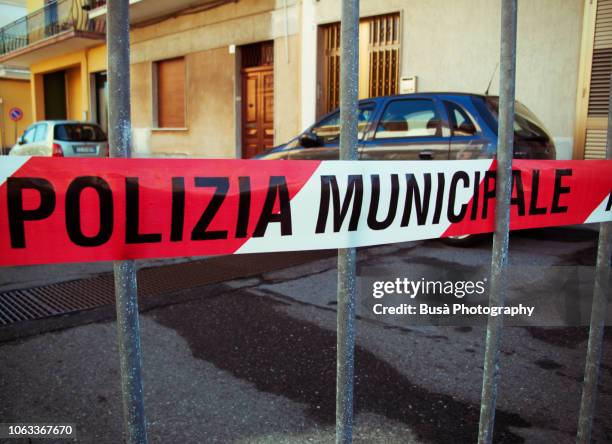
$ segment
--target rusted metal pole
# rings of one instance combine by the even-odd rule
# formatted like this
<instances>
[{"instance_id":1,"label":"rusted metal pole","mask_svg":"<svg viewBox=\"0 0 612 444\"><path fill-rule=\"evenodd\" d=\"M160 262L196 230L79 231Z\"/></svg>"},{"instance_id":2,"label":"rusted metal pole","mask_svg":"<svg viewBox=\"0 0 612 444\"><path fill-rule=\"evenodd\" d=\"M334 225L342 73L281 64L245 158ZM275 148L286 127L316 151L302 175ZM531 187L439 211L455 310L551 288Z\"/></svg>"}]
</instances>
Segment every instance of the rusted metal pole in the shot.
<instances>
[{"instance_id":1,"label":"rusted metal pole","mask_svg":"<svg viewBox=\"0 0 612 444\"><path fill-rule=\"evenodd\" d=\"M338 249L337 324L337 371L336 406L336 443L352 443L354 384L355 322L356 290L356 248ZM341 23L340 97L340 160L357 160L358 126L358 41L359 19L359 0L342 0Z\"/></svg>"},{"instance_id":2,"label":"rusted metal pole","mask_svg":"<svg viewBox=\"0 0 612 444\"><path fill-rule=\"evenodd\" d=\"M141 357L138 304L137 299L137 284L135 264L133 260L113 262L114 272L120 369L124 422L124 430L125 442L132 444L147 442L141 364ZM129 0L107 0L107 9L108 84L109 88L109 145L111 157L131 157L130 66Z\"/></svg>"},{"instance_id":3,"label":"rusted metal pole","mask_svg":"<svg viewBox=\"0 0 612 444\"><path fill-rule=\"evenodd\" d=\"M514 134L513 130L515 90L516 44L517 16L517 0L502 0L501 22L500 69L500 83L498 140L497 157L495 230L493 238L489 306L503 306L506 294L511 190L511 176ZM489 316L487 326L478 441L481 444L491 444L493 437L497 392L499 377L499 353L502 335L503 316Z\"/></svg>"},{"instance_id":4,"label":"rusted metal pole","mask_svg":"<svg viewBox=\"0 0 612 444\"><path fill-rule=\"evenodd\" d=\"M592 424L595 411L597 389L603 344L608 299L611 289L610 262L612 254L612 222L604 222L600 224L594 287L588 344L585 367L585 371L577 434L577 443L584 444L591 442ZM612 74L610 80L610 86L606 152L606 159L612 159Z\"/></svg>"}]
</instances>

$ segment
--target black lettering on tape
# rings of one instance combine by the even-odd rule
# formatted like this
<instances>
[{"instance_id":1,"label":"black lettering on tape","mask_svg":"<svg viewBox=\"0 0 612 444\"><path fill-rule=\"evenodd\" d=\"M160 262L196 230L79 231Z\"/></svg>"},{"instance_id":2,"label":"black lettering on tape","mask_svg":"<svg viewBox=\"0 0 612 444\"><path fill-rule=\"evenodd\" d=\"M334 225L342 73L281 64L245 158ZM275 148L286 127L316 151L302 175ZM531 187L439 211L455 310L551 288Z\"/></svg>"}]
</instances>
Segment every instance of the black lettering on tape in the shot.
<instances>
[{"instance_id":1,"label":"black lettering on tape","mask_svg":"<svg viewBox=\"0 0 612 444\"><path fill-rule=\"evenodd\" d=\"M406 181L407 189L404 210L401 222L401 226L404 227L408 226L412 211L412 206L414 201L415 210L417 219L417 225L421 226L426 224L431 194L431 173L424 173L424 188L422 196L421 194L415 176L411 172L406 175Z\"/></svg>"},{"instance_id":2,"label":"black lettering on tape","mask_svg":"<svg viewBox=\"0 0 612 444\"><path fill-rule=\"evenodd\" d=\"M74 179L67 188L65 199L65 219L67 232L71 241L77 245L84 247L94 247L102 245L108 241L112 235L113 229L113 198L112 191L108 183L102 178L95 176L81 176ZM92 236L87 236L83 233L81 223L81 193L87 188L91 188L97 193L99 201L99 228L97 233Z\"/></svg>"},{"instance_id":3,"label":"black lettering on tape","mask_svg":"<svg viewBox=\"0 0 612 444\"><path fill-rule=\"evenodd\" d=\"M563 177L568 176L572 176L572 169L556 169L555 172L555 179L552 202L551 209L551 213L566 213L568 210L568 206L563 206L559 205L560 196L563 194L567 194L570 193L570 186L562 186L562 181Z\"/></svg>"},{"instance_id":4,"label":"black lettering on tape","mask_svg":"<svg viewBox=\"0 0 612 444\"><path fill-rule=\"evenodd\" d=\"M171 221L171 231L170 240L173 242L182 241L183 237L185 212L185 181L184 177L172 177L172 198Z\"/></svg>"},{"instance_id":5,"label":"black lettering on tape","mask_svg":"<svg viewBox=\"0 0 612 444\"><path fill-rule=\"evenodd\" d=\"M210 240L227 239L228 234L228 230L221 230L207 231L207 229L220 208L227 194L229 187L229 177L195 177L195 186L204 188L209 187L214 187L215 189L213 196L192 231L191 236L191 240Z\"/></svg>"},{"instance_id":6,"label":"black lettering on tape","mask_svg":"<svg viewBox=\"0 0 612 444\"><path fill-rule=\"evenodd\" d=\"M25 231L25 222L45 219L53 213L56 203L56 197L54 187L48 180L40 178L31 178L7 177L7 200L10 242L12 248L26 248ZM26 210L23 207L23 190L28 189L36 190L40 196L40 204L36 209Z\"/></svg>"},{"instance_id":7,"label":"black lettering on tape","mask_svg":"<svg viewBox=\"0 0 612 444\"><path fill-rule=\"evenodd\" d=\"M473 186L472 205L470 215L470 220L476 220L478 212L479 199L480 193L480 175L481 177L480 171L476 171Z\"/></svg>"},{"instance_id":8,"label":"black lettering on tape","mask_svg":"<svg viewBox=\"0 0 612 444\"><path fill-rule=\"evenodd\" d=\"M252 237L264 237L268 224L273 222L280 223L281 232L281 236L292 235L292 229L291 212L289 194L285 176L271 176L266 197L262 211L254 232ZM273 211L278 196L280 211L276 215Z\"/></svg>"},{"instance_id":9,"label":"black lettering on tape","mask_svg":"<svg viewBox=\"0 0 612 444\"><path fill-rule=\"evenodd\" d=\"M482 220L487 218L489 202L490 200L495 198L496 190L496 171L487 170L485 173L484 182L483 204L482 209ZM492 182L492 188L490 185Z\"/></svg>"},{"instance_id":10,"label":"black lettering on tape","mask_svg":"<svg viewBox=\"0 0 612 444\"><path fill-rule=\"evenodd\" d=\"M449 195L449 200L448 204L447 213L448 220L452 223L456 223L461 222L464 218L466 214L468 205L466 203L462 204L460 208L459 213L455 214L455 204L457 187L460 180L465 188L469 188L470 184L469 175L464 171L458 171L453 174L451 181Z\"/></svg>"},{"instance_id":11,"label":"black lettering on tape","mask_svg":"<svg viewBox=\"0 0 612 444\"><path fill-rule=\"evenodd\" d=\"M369 228L376 230L382 230L387 228L392 224L396 214L399 194L399 178L397 174L391 174L391 192L387 214L385 218L381 221L377 221L377 216L380 198L380 176L377 174L373 174L371 178L372 193L367 221Z\"/></svg>"},{"instance_id":12,"label":"black lettering on tape","mask_svg":"<svg viewBox=\"0 0 612 444\"><path fill-rule=\"evenodd\" d=\"M434 224L438 224L441 216L442 210L443 199L444 195L445 179L444 173L438 173L438 185L436 199L434 214L432 222Z\"/></svg>"},{"instance_id":13,"label":"black lettering on tape","mask_svg":"<svg viewBox=\"0 0 612 444\"><path fill-rule=\"evenodd\" d=\"M139 213L140 209L140 202L139 179L136 177L125 177L126 201L126 233L125 240L126 244L153 243L161 242L162 237L160 233L139 233L139 223L140 217Z\"/></svg>"},{"instance_id":14,"label":"black lettering on tape","mask_svg":"<svg viewBox=\"0 0 612 444\"><path fill-rule=\"evenodd\" d=\"M537 215L546 214L546 207L537 207L537 201L539 192L539 188L540 170L534 169L532 173L531 193L529 211L529 215Z\"/></svg>"},{"instance_id":15,"label":"black lettering on tape","mask_svg":"<svg viewBox=\"0 0 612 444\"><path fill-rule=\"evenodd\" d=\"M238 178L239 184L239 201L237 222L235 234L236 238L246 238L247 236L249 218L250 210L251 196L250 177L246 176L242 176Z\"/></svg>"},{"instance_id":16,"label":"black lettering on tape","mask_svg":"<svg viewBox=\"0 0 612 444\"><path fill-rule=\"evenodd\" d=\"M512 170L512 191L510 203L512 205L517 205L518 216L524 216L526 208L524 190L522 178L520 170ZM514 196L514 191L517 193Z\"/></svg>"},{"instance_id":17,"label":"black lettering on tape","mask_svg":"<svg viewBox=\"0 0 612 444\"><path fill-rule=\"evenodd\" d=\"M348 212L351 202L353 203L351 216L349 222L348 231L353 231L357 230L363 201L363 179L362 175L349 175L347 189L341 205L340 202L340 194L336 177L334 176L320 176L321 190L320 204L316 229L315 233L324 233L328 217L330 202L330 188L333 201L333 228L334 232L339 232L343 222Z\"/></svg>"}]
</instances>

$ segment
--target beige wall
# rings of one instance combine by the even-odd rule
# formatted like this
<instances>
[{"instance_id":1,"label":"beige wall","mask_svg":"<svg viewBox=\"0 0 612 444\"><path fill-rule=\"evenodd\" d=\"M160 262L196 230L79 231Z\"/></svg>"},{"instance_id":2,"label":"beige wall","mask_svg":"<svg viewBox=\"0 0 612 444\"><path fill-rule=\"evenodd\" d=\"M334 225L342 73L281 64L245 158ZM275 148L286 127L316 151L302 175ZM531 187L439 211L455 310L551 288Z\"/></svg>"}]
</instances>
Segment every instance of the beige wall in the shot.
<instances>
[{"instance_id":1,"label":"beige wall","mask_svg":"<svg viewBox=\"0 0 612 444\"><path fill-rule=\"evenodd\" d=\"M234 74L235 58L225 48L186 54L186 129L153 129L152 62L144 62L132 65L132 124L136 131L135 149L137 154L146 154L147 147L142 145L141 137L148 138L148 151L155 156L224 157L234 157L236 144L234 126Z\"/></svg>"},{"instance_id":2,"label":"beige wall","mask_svg":"<svg viewBox=\"0 0 612 444\"><path fill-rule=\"evenodd\" d=\"M229 4L204 12L177 17L150 26L133 29L131 35L132 85L132 109L135 155L147 156L236 157L240 152L239 128L240 122L239 103L240 79L237 75L236 56L230 53L229 47L270 40L275 41L275 100L274 107L275 143L281 143L296 135L299 130L299 56L298 11L295 0L287 0L287 53L285 49L285 21L284 0L250 0ZM153 101L152 62L179 56L186 57L186 130L166 130L153 128Z\"/></svg>"},{"instance_id":3,"label":"beige wall","mask_svg":"<svg viewBox=\"0 0 612 444\"><path fill-rule=\"evenodd\" d=\"M418 76L418 91L454 91L484 93L499 58L500 18L500 0L387 0L383 2L376 0L361 0L361 16L375 15L400 11L403 24L403 35L401 61L401 76ZM518 22L516 97L536 113L555 137L560 154L571 158L571 146L576 117L575 111L583 0L538 0L534 1L519 1ZM323 0L315 4L315 16L317 24L339 21L340 0ZM490 94L498 94L499 73L494 76Z\"/></svg>"},{"instance_id":4,"label":"beige wall","mask_svg":"<svg viewBox=\"0 0 612 444\"><path fill-rule=\"evenodd\" d=\"M276 145L286 142L297 135L300 131L300 77L299 36L290 36L287 43L289 55L288 59L285 47L285 40L283 37L275 39L274 64L275 112L274 110L275 117L274 121L275 135L274 141Z\"/></svg>"}]
</instances>

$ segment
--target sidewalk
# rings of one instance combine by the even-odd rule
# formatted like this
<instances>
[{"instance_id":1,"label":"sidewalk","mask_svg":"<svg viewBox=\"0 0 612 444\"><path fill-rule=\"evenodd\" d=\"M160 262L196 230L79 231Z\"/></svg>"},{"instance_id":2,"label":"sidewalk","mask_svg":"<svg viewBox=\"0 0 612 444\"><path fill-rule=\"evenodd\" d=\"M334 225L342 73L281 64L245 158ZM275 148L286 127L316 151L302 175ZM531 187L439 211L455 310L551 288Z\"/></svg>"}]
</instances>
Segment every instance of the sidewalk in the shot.
<instances>
[{"instance_id":1,"label":"sidewalk","mask_svg":"<svg viewBox=\"0 0 612 444\"><path fill-rule=\"evenodd\" d=\"M150 442L325 443L334 442L335 372L335 284L330 277L336 271L333 257L197 289L198 297L145 312L141 317L145 402ZM357 321L355 443L474 443L478 421L484 342L484 327L437 327L401 328L365 319ZM76 422L80 442L111 443L121 442L121 410L115 323L101 322L0 345L0 416L4 422L29 421ZM502 375L496 423L497 442L574 442L586 345L586 329L505 328L502 352ZM612 341L607 338L594 429L595 442L610 442L612 435L609 422L612 412ZM367 250L361 262L397 259L451 251L432 243L418 247L381 247Z\"/></svg>"}]
</instances>

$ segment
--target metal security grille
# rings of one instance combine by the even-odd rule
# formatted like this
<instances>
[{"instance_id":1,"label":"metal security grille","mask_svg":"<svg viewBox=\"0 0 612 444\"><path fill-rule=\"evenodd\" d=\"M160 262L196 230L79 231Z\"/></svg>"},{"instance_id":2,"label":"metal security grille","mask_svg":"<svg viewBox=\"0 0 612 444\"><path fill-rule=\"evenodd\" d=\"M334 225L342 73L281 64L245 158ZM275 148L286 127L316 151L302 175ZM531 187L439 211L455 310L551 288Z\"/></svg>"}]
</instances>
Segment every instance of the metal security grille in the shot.
<instances>
[{"instance_id":1,"label":"metal security grille","mask_svg":"<svg viewBox=\"0 0 612 444\"><path fill-rule=\"evenodd\" d=\"M398 89L400 42L400 19L399 14L390 14L392 15L380 16L369 19L369 43L368 47L369 59L369 96L372 97L390 95L396 94Z\"/></svg>"},{"instance_id":2,"label":"metal security grille","mask_svg":"<svg viewBox=\"0 0 612 444\"><path fill-rule=\"evenodd\" d=\"M607 126L605 121L608 113L608 100L610 88L610 75L612 71L612 0L598 0L596 13L590 83L589 90L587 124L585 142L584 159L604 159L606 139L605 135Z\"/></svg>"},{"instance_id":3,"label":"metal security grille","mask_svg":"<svg viewBox=\"0 0 612 444\"><path fill-rule=\"evenodd\" d=\"M340 66L340 23L333 23L322 27L322 35L324 44L323 57L323 67L324 77L323 81L324 101L324 112L326 113L338 107L339 105Z\"/></svg>"},{"instance_id":4,"label":"metal security grille","mask_svg":"<svg viewBox=\"0 0 612 444\"><path fill-rule=\"evenodd\" d=\"M365 18L360 21L359 34L359 55L360 65L359 98L365 98L397 94L399 87L400 57L401 38L399 13ZM321 27L321 35L323 44L322 61L322 92L323 104L321 111L326 114L339 106L340 75L340 23L333 23Z\"/></svg>"}]
</instances>

